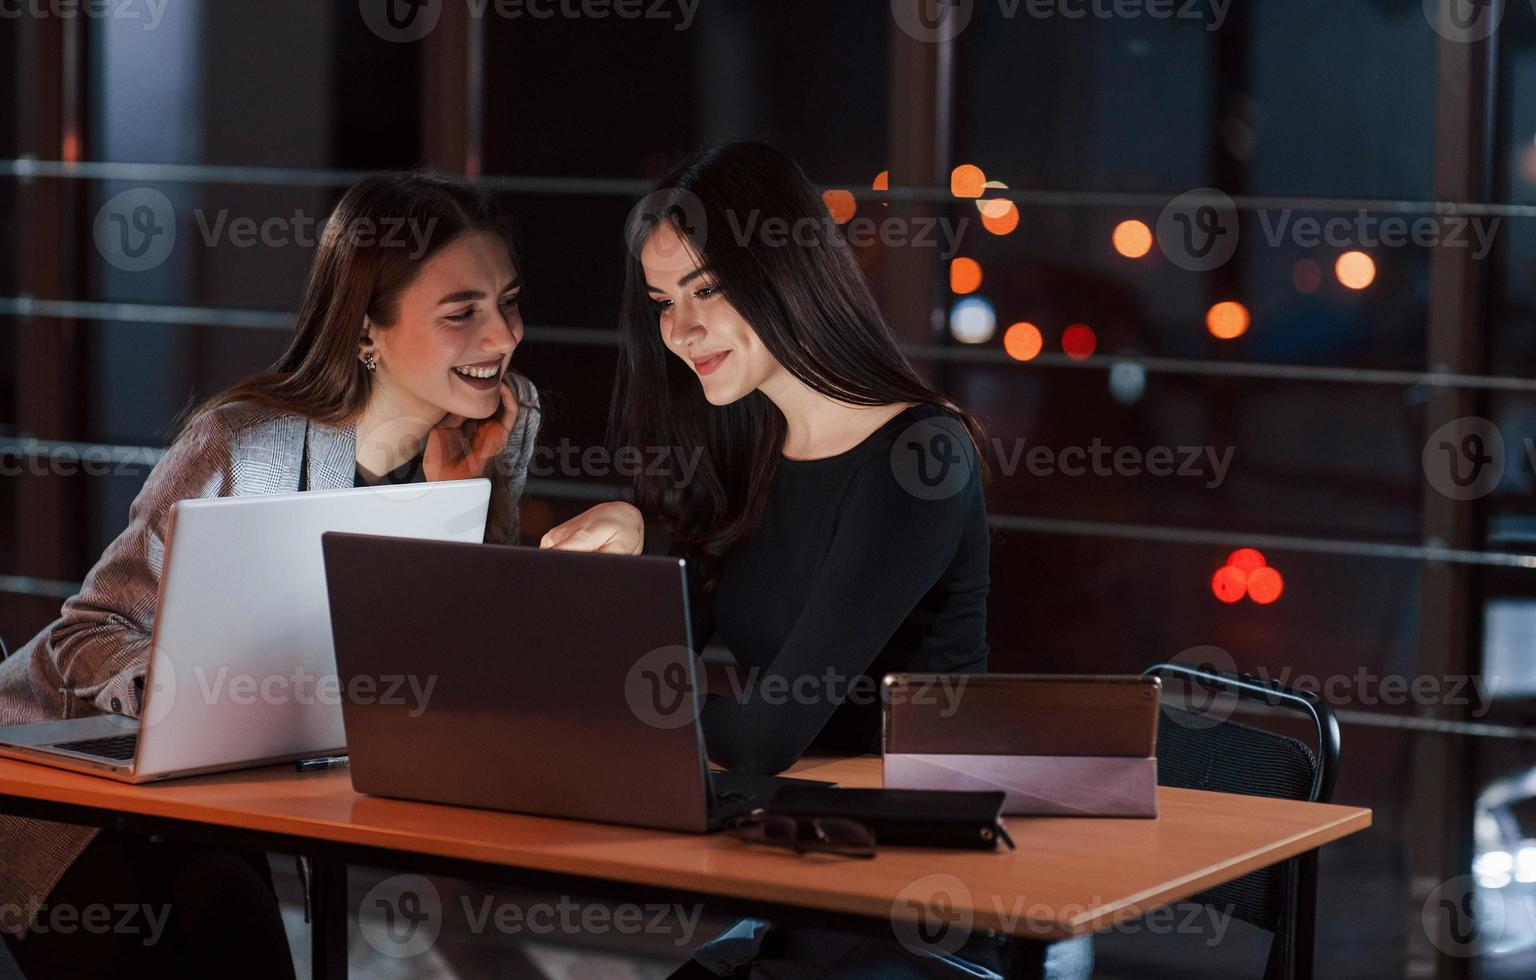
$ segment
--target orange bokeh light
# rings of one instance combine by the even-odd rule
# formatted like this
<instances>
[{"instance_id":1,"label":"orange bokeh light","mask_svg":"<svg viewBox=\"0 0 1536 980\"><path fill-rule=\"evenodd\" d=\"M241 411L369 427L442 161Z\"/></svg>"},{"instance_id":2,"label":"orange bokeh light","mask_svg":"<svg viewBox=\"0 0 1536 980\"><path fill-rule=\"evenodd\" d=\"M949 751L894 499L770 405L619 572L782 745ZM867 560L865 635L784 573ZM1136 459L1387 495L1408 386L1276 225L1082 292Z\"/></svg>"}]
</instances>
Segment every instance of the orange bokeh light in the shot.
<instances>
[{"instance_id":1,"label":"orange bokeh light","mask_svg":"<svg viewBox=\"0 0 1536 980\"><path fill-rule=\"evenodd\" d=\"M952 192L956 197L967 198L980 198L985 188L987 178L983 171L977 166L970 164L964 164L952 170L951 185Z\"/></svg>"},{"instance_id":2,"label":"orange bokeh light","mask_svg":"<svg viewBox=\"0 0 1536 980\"><path fill-rule=\"evenodd\" d=\"M1266 560L1262 553L1252 548L1241 548L1231 553L1227 560L1227 565L1238 568L1246 574L1250 574L1256 569L1266 566Z\"/></svg>"},{"instance_id":3,"label":"orange bokeh light","mask_svg":"<svg viewBox=\"0 0 1536 980\"><path fill-rule=\"evenodd\" d=\"M1229 565L1217 570L1212 579L1211 586L1213 593L1220 601L1230 604L1238 602L1247 594L1248 582L1248 575L1234 566Z\"/></svg>"},{"instance_id":4,"label":"orange bokeh light","mask_svg":"<svg viewBox=\"0 0 1536 980\"><path fill-rule=\"evenodd\" d=\"M1011 201L1001 202L1004 206L1000 208L996 206L999 202L990 202L992 206L985 208L982 213L982 223L987 231L998 236L1005 236L1016 230L1020 222L1020 214L1016 205Z\"/></svg>"},{"instance_id":5,"label":"orange bokeh light","mask_svg":"<svg viewBox=\"0 0 1536 980\"><path fill-rule=\"evenodd\" d=\"M839 224L845 224L857 213L857 200L849 190L836 189L825 191L822 196L824 204L835 222Z\"/></svg>"},{"instance_id":6,"label":"orange bokeh light","mask_svg":"<svg viewBox=\"0 0 1536 980\"><path fill-rule=\"evenodd\" d=\"M1097 343L1096 335L1092 328L1085 324L1078 323L1070 326L1063 332L1062 343L1064 352L1071 358L1075 360L1081 360L1086 359L1094 353Z\"/></svg>"},{"instance_id":7,"label":"orange bokeh light","mask_svg":"<svg viewBox=\"0 0 1536 980\"><path fill-rule=\"evenodd\" d=\"M950 269L950 277L951 289L955 294L964 295L972 293L980 288L983 278L981 267L976 260L962 257L953 260Z\"/></svg>"},{"instance_id":8,"label":"orange bokeh light","mask_svg":"<svg viewBox=\"0 0 1536 980\"><path fill-rule=\"evenodd\" d=\"M872 189L884 191L889 190L889 170L878 173L872 182Z\"/></svg>"},{"instance_id":9,"label":"orange bokeh light","mask_svg":"<svg viewBox=\"0 0 1536 980\"><path fill-rule=\"evenodd\" d=\"M1282 595L1284 587L1283 577L1275 568L1261 567L1249 574L1247 581L1247 590L1250 597L1258 604L1267 605L1273 603Z\"/></svg>"},{"instance_id":10,"label":"orange bokeh light","mask_svg":"<svg viewBox=\"0 0 1536 980\"><path fill-rule=\"evenodd\" d=\"M1112 242L1115 249L1119 254L1128 258L1137 259L1144 257L1151 251L1153 243L1153 235L1148 225L1138 220L1126 220L1117 225L1112 234Z\"/></svg>"},{"instance_id":11,"label":"orange bokeh light","mask_svg":"<svg viewBox=\"0 0 1536 980\"><path fill-rule=\"evenodd\" d=\"M1030 361L1040 353L1044 345L1043 335L1039 328L1032 323L1020 322L1009 327L1004 336L1004 350L1013 358L1020 361Z\"/></svg>"},{"instance_id":12,"label":"orange bokeh light","mask_svg":"<svg viewBox=\"0 0 1536 980\"><path fill-rule=\"evenodd\" d=\"M1207 327L1210 334L1219 339L1233 339L1245 333L1250 326L1251 318L1248 310L1241 302L1227 301L1214 304L1207 313Z\"/></svg>"},{"instance_id":13,"label":"orange bokeh light","mask_svg":"<svg viewBox=\"0 0 1536 980\"><path fill-rule=\"evenodd\" d=\"M1375 281L1377 271L1375 261L1364 252L1351 251L1341 254L1335 265L1335 272L1340 283L1351 290L1365 290Z\"/></svg>"}]
</instances>

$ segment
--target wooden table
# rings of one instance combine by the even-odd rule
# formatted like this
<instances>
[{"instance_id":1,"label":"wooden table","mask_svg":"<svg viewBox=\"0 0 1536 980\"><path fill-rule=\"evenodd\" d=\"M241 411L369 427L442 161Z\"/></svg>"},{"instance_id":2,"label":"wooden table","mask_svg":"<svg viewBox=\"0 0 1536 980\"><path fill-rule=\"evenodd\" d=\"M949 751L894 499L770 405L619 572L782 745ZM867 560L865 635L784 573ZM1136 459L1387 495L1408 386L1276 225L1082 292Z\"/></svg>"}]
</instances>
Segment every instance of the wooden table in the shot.
<instances>
[{"instance_id":1,"label":"wooden table","mask_svg":"<svg viewBox=\"0 0 1536 980\"><path fill-rule=\"evenodd\" d=\"M1370 827L1370 810L1160 787L1158 819L1010 818L1008 825L1018 851L976 852L907 848L882 850L873 860L811 859L750 847L724 835L694 835L369 797L354 793L346 768L300 774L287 766L133 786L27 763L0 759L0 812L304 855L314 859L315 977L346 976L346 864L358 864L475 879L505 880L572 894L701 902L713 911L892 935L922 918L932 896L942 891L948 912L966 917L971 927L1042 944L1099 930ZM855 787L881 785L879 758L805 759L790 772Z\"/></svg>"}]
</instances>

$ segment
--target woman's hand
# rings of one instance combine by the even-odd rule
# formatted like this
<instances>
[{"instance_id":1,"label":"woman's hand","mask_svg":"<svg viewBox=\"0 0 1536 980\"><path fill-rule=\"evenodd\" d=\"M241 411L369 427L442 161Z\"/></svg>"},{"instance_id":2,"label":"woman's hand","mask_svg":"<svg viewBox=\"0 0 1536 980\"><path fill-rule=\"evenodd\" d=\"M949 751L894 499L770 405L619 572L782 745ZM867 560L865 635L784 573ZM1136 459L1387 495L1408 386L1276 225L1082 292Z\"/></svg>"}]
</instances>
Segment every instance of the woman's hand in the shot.
<instances>
[{"instance_id":1,"label":"woman's hand","mask_svg":"<svg viewBox=\"0 0 1536 980\"><path fill-rule=\"evenodd\" d=\"M640 511L631 504L624 502L611 502L601 504L554 528L541 538L540 547L574 551L635 555L641 554L644 544L644 521Z\"/></svg>"},{"instance_id":2,"label":"woman's hand","mask_svg":"<svg viewBox=\"0 0 1536 980\"><path fill-rule=\"evenodd\" d=\"M511 430L519 415L519 408L509 374L503 381L500 390L500 404L495 414L484 420L467 420L457 415L448 415L429 433L423 460L423 468L427 481L435 482L473 479L490 476L491 465L510 440Z\"/></svg>"}]
</instances>

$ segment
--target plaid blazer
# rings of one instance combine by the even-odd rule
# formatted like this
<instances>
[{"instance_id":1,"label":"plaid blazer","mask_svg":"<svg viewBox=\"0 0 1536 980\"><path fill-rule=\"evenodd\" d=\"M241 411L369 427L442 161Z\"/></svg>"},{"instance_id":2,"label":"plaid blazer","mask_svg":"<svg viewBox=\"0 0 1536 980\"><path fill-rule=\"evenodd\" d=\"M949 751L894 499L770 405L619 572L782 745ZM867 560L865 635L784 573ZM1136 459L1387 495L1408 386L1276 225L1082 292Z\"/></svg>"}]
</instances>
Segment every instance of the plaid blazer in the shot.
<instances>
[{"instance_id":1,"label":"plaid blazer","mask_svg":"<svg viewBox=\"0 0 1536 980\"><path fill-rule=\"evenodd\" d=\"M128 526L108 547L75 595L64 603L59 618L0 665L0 725L17 725L104 713L138 715L137 683L146 670L171 505L180 500L354 487L355 433L353 426L334 427L248 403L234 403L193 418L154 468L130 509ZM23 937L36 909L96 834L96 829L0 815L0 928ZM514 372L520 414L493 471L508 482L504 519L514 542L518 530L517 511L542 415L535 386Z\"/></svg>"}]
</instances>

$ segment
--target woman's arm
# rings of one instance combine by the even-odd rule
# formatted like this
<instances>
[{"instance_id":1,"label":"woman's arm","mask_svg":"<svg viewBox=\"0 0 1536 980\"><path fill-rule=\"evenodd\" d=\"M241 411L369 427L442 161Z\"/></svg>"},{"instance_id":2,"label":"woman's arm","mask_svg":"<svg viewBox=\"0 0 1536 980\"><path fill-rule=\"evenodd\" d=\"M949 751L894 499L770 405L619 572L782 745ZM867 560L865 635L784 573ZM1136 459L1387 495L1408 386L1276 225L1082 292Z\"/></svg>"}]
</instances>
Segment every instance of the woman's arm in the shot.
<instances>
[{"instance_id":1,"label":"woman's arm","mask_svg":"<svg viewBox=\"0 0 1536 980\"><path fill-rule=\"evenodd\" d=\"M31 681L38 695L48 704L62 703L64 717L73 717L86 702L98 712L137 715L140 709L136 682L146 670L160 577L164 562L167 525L172 505L183 499L228 496L234 493L232 438L226 422L210 411L193 420L154 468L131 506L127 528L111 543L86 578L79 593L65 602L59 618L34 642Z\"/></svg>"},{"instance_id":2,"label":"woman's arm","mask_svg":"<svg viewBox=\"0 0 1536 980\"><path fill-rule=\"evenodd\" d=\"M941 500L924 500L906 491L893 476L887 456L879 454L857 474L843 503L837 530L808 600L772 663L752 678L753 686L738 696L735 690L708 697L701 715L711 759L731 769L759 773L777 773L789 767L806 750L846 696L851 681L869 668L895 633L954 560L969 520L984 519L985 502L974 465L970 483L960 492Z\"/></svg>"}]
</instances>

